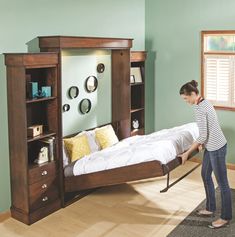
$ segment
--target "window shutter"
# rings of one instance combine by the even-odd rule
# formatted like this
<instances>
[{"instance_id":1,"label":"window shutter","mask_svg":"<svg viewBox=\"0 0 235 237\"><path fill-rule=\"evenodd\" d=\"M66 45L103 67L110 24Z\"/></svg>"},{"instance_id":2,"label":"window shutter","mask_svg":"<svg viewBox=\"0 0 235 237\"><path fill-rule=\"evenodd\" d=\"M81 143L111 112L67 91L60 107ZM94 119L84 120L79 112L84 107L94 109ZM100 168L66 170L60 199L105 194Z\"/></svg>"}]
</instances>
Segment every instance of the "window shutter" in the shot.
<instances>
[{"instance_id":1,"label":"window shutter","mask_svg":"<svg viewBox=\"0 0 235 237\"><path fill-rule=\"evenodd\" d=\"M235 107L235 57L233 57L232 66L231 84L230 82L231 93L232 107Z\"/></svg>"},{"instance_id":2,"label":"window shutter","mask_svg":"<svg viewBox=\"0 0 235 237\"><path fill-rule=\"evenodd\" d=\"M205 58L205 67L204 76L205 82L204 80L205 86L204 84L205 92L205 98L206 98L211 101L214 105L223 106L231 106L232 99L231 96L232 95L231 90L231 83L233 80L234 75L233 71L234 65L234 61L233 56L227 55L205 55L204 60ZM235 92L235 86L234 88L233 86L234 90Z\"/></svg>"}]
</instances>

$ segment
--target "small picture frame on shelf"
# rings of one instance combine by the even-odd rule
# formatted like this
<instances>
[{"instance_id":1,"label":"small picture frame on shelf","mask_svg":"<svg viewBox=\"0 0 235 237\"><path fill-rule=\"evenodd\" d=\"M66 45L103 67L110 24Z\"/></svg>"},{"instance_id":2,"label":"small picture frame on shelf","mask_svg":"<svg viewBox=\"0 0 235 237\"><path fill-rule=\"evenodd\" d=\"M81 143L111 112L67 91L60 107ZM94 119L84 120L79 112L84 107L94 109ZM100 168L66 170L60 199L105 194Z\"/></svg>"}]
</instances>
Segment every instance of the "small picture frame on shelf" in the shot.
<instances>
[{"instance_id":1,"label":"small picture frame on shelf","mask_svg":"<svg viewBox=\"0 0 235 237\"><path fill-rule=\"evenodd\" d=\"M135 83L142 83L142 78L141 71L140 67L131 67L131 75L133 75L135 80Z\"/></svg>"},{"instance_id":2,"label":"small picture frame on shelf","mask_svg":"<svg viewBox=\"0 0 235 237\"><path fill-rule=\"evenodd\" d=\"M130 75L130 82L131 84L135 83L135 76L134 75Z\"/></svg>"}]
</instances>

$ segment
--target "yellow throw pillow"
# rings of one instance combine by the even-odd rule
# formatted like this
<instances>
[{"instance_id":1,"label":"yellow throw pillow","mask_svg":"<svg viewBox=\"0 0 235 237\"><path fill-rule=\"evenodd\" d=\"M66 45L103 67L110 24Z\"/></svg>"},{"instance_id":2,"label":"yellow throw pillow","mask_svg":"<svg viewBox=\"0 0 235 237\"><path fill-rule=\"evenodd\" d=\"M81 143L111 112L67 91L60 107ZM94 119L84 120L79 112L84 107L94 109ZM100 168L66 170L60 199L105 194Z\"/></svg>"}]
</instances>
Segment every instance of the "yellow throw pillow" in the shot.
<instances>
[{"instance_id":1,"label":"yellow throw pillow","mask_svg":"<svg viewBox=\"0 0 235 237\"><path fill-rule=\"evenodd\" d=\"M109 147L115 144L119 141L114 131L112 126L110 125L108 125L103 127L95 129L95 134L96 138L102 149Z\"/></svg>"},{"instance_id":2,"label":"yellow throw pillow","mask_svg":"<svg viewBox=\"0 0 235 237\"><path fill-rule=\"evenodd\" d=\"M87 136L84 134L85 135L76 136L71 138L63 139L64 141L65 146L69 155L71 162L72 162L83 157L83 156L88 155L91 153L89 145Z\"/></svg>"}]
</instances>

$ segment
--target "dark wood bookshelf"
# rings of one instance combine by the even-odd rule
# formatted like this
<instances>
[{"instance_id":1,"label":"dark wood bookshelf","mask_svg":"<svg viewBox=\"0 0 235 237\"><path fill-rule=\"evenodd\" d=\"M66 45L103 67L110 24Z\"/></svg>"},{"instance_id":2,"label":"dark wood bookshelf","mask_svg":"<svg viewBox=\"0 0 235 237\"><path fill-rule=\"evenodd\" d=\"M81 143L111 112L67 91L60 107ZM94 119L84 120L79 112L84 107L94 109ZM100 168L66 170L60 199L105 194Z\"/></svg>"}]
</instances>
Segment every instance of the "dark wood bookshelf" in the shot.
<instances>
[{"instance_id":1,"label":"dark wood bookshelf","mask_svg":"<svg viewBox=\"0 0 235 237\"><path fill-rule=\"evenodd\" d=\"M59 159L57 142L60 130L59 114L60 108L59 90L60 83L58 80L58 53L19 53L15 54L5 54L5 62L7 69L8 117L9 131L11 191L11 216L16 219L27 224L31 224L39 220L57 210L61 207L60 190L60 186L57 169ZM42 145L38 140L51 136L55 137L53 162L47 162L42 165L34 164L35 159L37 159ZM35 99L28 99L26 95L30 93L27 89L28 82L38 82L38 90L42 86L50 86L53 93L51 97L47 97ZM27 137L27 128L36 124L43 125L44 133L35 137Z\"/></svg>"},{"instance_id":2,"label":"dark wood bookshelf","mask_svg":"<svg viewBox=\"0 0 235 237\"><path fill-rule=\"evenodd\" d=\"M135 67L140 68L142 82L139 82L131 83L131 90L130 88L131 94L131 104L130 115L131 119L130 123L131 131L131 136L137 135L141 135L145 134L145 62L147 55L148 54L144 51L131 51L131 58L130 56L131 62L131 67ZM133 129L132 124L133 120L137 120L139 123L139 128L137 129Z\"/></svg>"}]
</instances>

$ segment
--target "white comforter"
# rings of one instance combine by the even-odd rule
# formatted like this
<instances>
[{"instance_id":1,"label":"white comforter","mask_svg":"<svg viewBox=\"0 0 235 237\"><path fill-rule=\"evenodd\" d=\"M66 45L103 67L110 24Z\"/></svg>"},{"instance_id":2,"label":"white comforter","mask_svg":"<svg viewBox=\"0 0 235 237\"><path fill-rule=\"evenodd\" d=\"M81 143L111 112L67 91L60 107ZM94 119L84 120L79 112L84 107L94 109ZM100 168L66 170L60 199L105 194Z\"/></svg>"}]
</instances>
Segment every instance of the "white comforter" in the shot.
<instances>
[{"instance_id":1,"label":"white comforter","mask_svg":"<svg viewBox=\"0 0 235 237\"><path fill-rule=\"evenodd\" d=\"M154 160L158 160L165 164L172 160L179 154L188 149L190 146L199 135L198 128L196 123L191 123L169 129L165 129L148 135L136 136L130 137L123 140L113 146L91 154L82 158L76 162L73 169L73 173L75 176L104 170L131 165Z\"/></svg>"}]
</instances>

